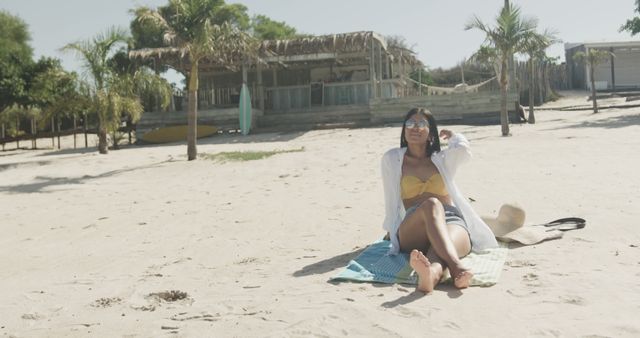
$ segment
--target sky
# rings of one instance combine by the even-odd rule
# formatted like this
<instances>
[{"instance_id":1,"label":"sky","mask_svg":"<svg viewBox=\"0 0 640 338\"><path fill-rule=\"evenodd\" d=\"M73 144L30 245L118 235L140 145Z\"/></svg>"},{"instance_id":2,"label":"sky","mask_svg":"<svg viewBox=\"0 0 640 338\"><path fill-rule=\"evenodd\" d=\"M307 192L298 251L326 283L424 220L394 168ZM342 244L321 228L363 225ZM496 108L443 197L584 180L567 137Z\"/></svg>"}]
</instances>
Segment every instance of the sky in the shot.
<instances>
[{"instance_id":1,"label":"sky","mask_svg":"<svg viewBox=\"0 0 640 338\"><path fill-rule=\"evenodd\" d=\"M418 58L430 68L453 67L472 54L484 42L484 34L476 30L464 31L464 25L475 15L485 23L492 24L505 0L333 0L227 0L226 3L241 3L247 6L250 15L264 14L277 21L283 21L296 28L299 32L318 35L359 31L374 31L386 36L393 35L402 36L417 54ZM74 54L61 52L60 48L66 44L90 38L112 26L128 28L132 17L128 10L141 5L155 7L167 4L167 0L0 0L0 9L18 16L28 24L31 35L35 58L46 56L60 58L65 69L81 72L81 65ZM634 0L511 0L512 4L520 7L523 15L537 18L540 30L547 28L555 30L563 43L552 46L546 53L564 60L564 42L639 41L640 36L633 37L627 32L618 32L619 27L628 19L640 14L634 12ZM168 79L175 82L179 77L169 74Z\"/></svg>"}]
</instances>

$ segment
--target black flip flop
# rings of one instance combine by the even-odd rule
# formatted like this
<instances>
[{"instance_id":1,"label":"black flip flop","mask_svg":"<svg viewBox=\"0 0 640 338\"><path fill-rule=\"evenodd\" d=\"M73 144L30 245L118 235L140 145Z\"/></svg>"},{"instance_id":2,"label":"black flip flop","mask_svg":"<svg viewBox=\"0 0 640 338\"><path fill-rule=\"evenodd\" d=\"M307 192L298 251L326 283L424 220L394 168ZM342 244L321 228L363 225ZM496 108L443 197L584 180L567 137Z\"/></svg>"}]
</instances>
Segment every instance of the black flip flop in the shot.
<instances>
[{"instance_id":1,"label":"black flip flop","mask_svg":"<svg viewBox=\"0 0 640 338\"><path fill-rule=\"evenodd\" d=\"M549 227L548 231L556 230L565 231L580 229L584 228L586 225L586 220L582 218L574 217L569 217L565 218L558 219L547 223L532 225L535 226L542 226Z\"/></svg>"}]
</instances>

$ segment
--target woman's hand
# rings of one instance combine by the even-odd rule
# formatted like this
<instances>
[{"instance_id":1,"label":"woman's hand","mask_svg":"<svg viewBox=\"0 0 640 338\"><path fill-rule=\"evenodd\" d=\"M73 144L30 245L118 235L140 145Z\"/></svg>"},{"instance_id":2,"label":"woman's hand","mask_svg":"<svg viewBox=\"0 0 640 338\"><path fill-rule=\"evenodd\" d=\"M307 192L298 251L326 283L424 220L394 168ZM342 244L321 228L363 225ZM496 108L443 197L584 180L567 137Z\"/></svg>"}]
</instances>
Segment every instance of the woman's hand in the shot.
<instances>
[{"instance_id":1,"label":"woman's hand","mask_svg":"<svg viewBox=\"0 0 640 338\"><path fill-rule=\"evenodd\" d=\"M452 131L446 129L442 129L441 131L440 129L440 135L439 135L442 139L446 140L452 137L453 133Z\"/></svg>"}]
</instances>

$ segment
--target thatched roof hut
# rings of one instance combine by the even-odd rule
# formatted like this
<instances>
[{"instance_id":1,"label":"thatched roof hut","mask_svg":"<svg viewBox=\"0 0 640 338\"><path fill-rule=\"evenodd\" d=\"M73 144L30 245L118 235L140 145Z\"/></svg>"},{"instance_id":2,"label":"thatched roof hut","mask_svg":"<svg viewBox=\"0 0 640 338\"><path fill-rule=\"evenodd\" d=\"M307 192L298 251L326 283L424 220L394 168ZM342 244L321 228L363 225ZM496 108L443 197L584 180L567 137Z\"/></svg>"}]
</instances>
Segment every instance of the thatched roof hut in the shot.
<instances>
[{"instance_id":1,"label":"thatched roof hut","mask_svg":"<svg viewBox=\"0 0 640 338\"><path fill-rule=\"evenodd\" d=\"M327 62L327 60L335 60L340 63L362 62L363 59L369 59L372 55L372 50L378 47L382 57L388 57L392 60L411 67L423 66L421 62L415 57L415 53L407 49L387 45L386 39L380 34L370 31L356 32L307 37L285 40L270 40L262 41L257 47L256 57L247 63L254 64L260 63L267 69L273 67L288 67L291 63L306 64ZM186 50L172 47L148 48L129 51L130 58L145 59L153 58L181 72L185 73L190 68ZM238 52L230 54L204 58L200 63L201 70L205 72L210 71L237 71L245 62L245 58Z\"/></svg>"}]
</instances>

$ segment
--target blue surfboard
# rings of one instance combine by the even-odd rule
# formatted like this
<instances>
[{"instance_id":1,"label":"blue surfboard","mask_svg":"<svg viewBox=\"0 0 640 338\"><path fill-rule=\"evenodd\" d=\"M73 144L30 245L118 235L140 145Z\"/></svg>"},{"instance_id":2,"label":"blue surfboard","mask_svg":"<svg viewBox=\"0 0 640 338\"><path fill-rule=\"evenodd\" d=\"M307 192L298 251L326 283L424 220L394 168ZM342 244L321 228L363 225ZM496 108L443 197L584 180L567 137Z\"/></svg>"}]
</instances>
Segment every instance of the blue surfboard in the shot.
<instances>
[{"instance_id":1,"label":"blue surfboard","mask_svg":"<svg viewBox=\"0 0 640 338\"><path fill-rule=\"evenodd\" d=\"M239 121L240 129L243 135L247 135L251 128L252 117L251 108L251 100L248 88L246 84L243 84L240 94L239 111Z\"/></svg>"}]
</instances>

